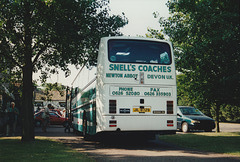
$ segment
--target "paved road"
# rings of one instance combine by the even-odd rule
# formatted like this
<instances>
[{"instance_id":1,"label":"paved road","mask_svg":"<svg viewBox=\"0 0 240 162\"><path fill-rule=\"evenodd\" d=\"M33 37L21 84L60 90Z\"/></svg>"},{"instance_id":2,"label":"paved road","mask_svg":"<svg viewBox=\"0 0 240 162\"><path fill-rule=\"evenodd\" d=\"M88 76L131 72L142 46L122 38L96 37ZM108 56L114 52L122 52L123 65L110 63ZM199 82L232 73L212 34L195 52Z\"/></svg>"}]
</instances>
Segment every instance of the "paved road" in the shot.
<instances>
[{"instance_id":1,"label":"paved road","mask_svg":"<svg viewBox=\"0 0 240 162\"><path fill-rule=\"evenodd\" d=\"M36 136L46 136L50 138L56 139L69 146L81 152L86 153L91 157L92 157L98 161L137 161L135 162L144 161L162 161L166 162L171 161L205 161L203 162L212 161L223 162L240 161L240 158L235 157L221 154L210 153L206 152L195 151L188 149L184 149L176 146L170 145L161 141L154 140L150 141L131 140L121 139L111 139L107 141L109 142L84 141L83 138L72 133L64 133L64 128L57 126L50 126L47 133L43 133L40 128L36 128L35 131ZM240 132L240 124L234 125L230 124L221 126L223 132L225 126L227 128L226 131L231 131L235 130ZM232 128L233 130L228 129Z\"/></svg>"},{"instance_id":2,"label":"paved road","mask_svg":"<svg viewBox=\"0 0 240 162\"><path fill-rule=\"evenodd\" d=\"M220 123L220 131L223 132L240 132L240 124L230 123Z\"/></svg>"}]
</instances>

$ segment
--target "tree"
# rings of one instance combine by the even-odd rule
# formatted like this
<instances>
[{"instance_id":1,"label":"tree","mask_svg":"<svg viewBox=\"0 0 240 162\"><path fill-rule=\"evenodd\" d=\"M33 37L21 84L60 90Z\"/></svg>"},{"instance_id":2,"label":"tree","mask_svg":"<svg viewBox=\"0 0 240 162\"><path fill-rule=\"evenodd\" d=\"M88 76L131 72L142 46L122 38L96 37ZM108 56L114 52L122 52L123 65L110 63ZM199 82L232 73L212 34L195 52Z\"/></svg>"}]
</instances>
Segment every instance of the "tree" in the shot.
<instances>
[{"instance_id":1,"label":"tree","mask_svg":"<svg viewBox=\"0 0 240 162\"><path fill-rule=\"evenodd\" d=\"M195 94L197 90L193 89L194 85L194 82L193 82L187 78L185 74L178 74L177 77L177 101L178 105L182 105L191 106L199 108L202 112L208 116L213 116L211 113L211 105L205 97L200 94Z\"/></svg>"},{"instance_id":2,"label":"tree","mask_svg":"<svg viewBox=\"0 0 240 162\"><path fill-rule=\"evenodd\" d=\"M164 39L164 35L158 30L150 28L147 29L148 32L145 36L149 38Z\"/></svg>"},{"instance_id":3,"label":"tree","mask_svg":"<svg viewBox=\"0 0 240 162\"><path fill-rule=\"evenodd\" d=\"M127 18L117 15L109 16L107 7L108 1L106 0L86 0L82 1L66 0L18 0L14 1L10 0L0 0L0 58L6 62L14 65L16 71L21 71L23 84L23 122L22 141L30 141L34 140L33 109L33 92L32 73L41 70L42 74L46 74L48 72L46 71L55 72L56 67L66 71L66 76L69 72L66 64L71 64L80 65L86 62L94 63L97 56L97 48L100 37L112 35L120 35L119 28L124 26L127 22ZM4 62L1 62L0 66L4 66ZM55 67L52 69L49 67Z\"/></svg>"},{"instance_id":4,"label":"tree","mask_svg":"<svg viewBox=\"0 0 240 162\"><path fill-rule=\"evenodd\" d=\"M47 101L51 101L52 99L53 93L51 92L56 91L58 91L61 96L64 96L64 92L66 91L66 86L59 84L57 82L53 84L51 83L45 83L41 85L44 87L43 92L46 97L47 97L46 99Z\"/></svg>"},{"instance_id":5,"label":"tree","mask_svg":"<svg viewBox=\"0 0 240 162\"><path fill-rule=\"evenodd\" d=\"M203 102L207 103L213 107L215 111L217 124L217 130L219 133L219 116L220 106L225 104L239 106L240 104L240 59L239 40L240 36L239 15L239 0L223 0L219 1L213 0L179 0L177 1L169 1L168 5L171 15L167 20L160 19L160 26L164 27L164 33L169 36L174 45L176 58L177 70L185 75L184 82L191 82L188 85L192 92L190 97L195 99L200 98Z\"/></svg>"}]
</instances>

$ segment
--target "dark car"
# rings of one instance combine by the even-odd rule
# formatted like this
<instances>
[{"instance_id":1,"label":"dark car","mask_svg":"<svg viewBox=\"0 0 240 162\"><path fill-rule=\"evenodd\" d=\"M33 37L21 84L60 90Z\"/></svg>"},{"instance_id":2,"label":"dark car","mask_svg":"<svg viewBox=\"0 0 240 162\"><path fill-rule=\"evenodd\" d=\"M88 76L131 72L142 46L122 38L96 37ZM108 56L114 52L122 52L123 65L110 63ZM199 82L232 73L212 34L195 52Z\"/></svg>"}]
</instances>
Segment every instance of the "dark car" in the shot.
<instances>
[{"instance_id":1,"label":"dark car","mask_svg":"<svg viewBox=\"0 0 240 162\"><path fill-rule=\"evenodd\" d=\"M54 111L50 111L49 116L50 114L50 124L53 125L61 125L66 126L68 121L68 119L63 117L60 115L59 114L59 113ZM43 118L42 120L42 115L43 111L41 111L36 113L35 112L34 117L35 125L38 126L40 126L42 124Z\"/></svg>"},{"instance_id":2,"label":"dark car","mask_svg":"<svg viewBox=\"0 0 240 162\"><path fill-rule=\"evenodd\" d=\"M211 132L215 127L215 121L211 118L205 115L199 110L193 107L185 106L178 106L177 109L177 128L182 131L184 132L188 132L190 130L203 130L207 132Z\"/></svg>"}]
</instances>

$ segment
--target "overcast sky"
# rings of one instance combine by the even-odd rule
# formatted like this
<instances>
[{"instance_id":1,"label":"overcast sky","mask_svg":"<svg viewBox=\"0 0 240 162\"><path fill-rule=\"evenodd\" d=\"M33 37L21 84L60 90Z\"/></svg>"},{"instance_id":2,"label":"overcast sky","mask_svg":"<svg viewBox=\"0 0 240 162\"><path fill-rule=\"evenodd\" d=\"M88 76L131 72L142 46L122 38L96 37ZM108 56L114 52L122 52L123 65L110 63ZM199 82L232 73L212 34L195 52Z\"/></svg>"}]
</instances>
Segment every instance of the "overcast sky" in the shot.
<instances>
[{"instance_id":1,"label":"overcast sky","mask_svg":"<svg viewBox=\"0 0 240 162\"><path fill-rule=\"evenodd\" d=\"M116 14L121 14L123 11L125 15L129 20L129 23L122 29L121 30L123 34L129 36L127 35L134 36L140 35L144 36L147 32L148 27L156 29L160 29L159 26L158 19L154 18L153 13L157 11L160 15L162 17L168 17L169 15L168 9L166 5L167 1L168 0L110 0L110 5L111 13Z\"/></svg>"},{"instance_id":2,"label":"overcast sky","mask_svg":"<svg viewBox=\"0 0 240 162\"><path fill-rule=\"evenodd\" d=\"M154 12L158 12L161 17L168 17L169 15L168 9L166 5L166 4L168 0L110 0L110 4L111 14L120 15L124 12L125 16L128 18L129 22L125 27L120 30L125 36L135 36L139 35L144 36L147 32L147 28L160 29L158 21L158 19L154 18L153 14ZM52 75L50 76L52 77L47 80L48 83L54 83L56 82L61 83L64 85L71 86L71 84L73 80L78 72L74 67L75 66L71 66L71 74L73 74L66 78L65 79L63 71L62 73L61 71L58 75ZM34 74L33 78L35 80L39 78L39 74ZM38 86L42 83L38 82Z\"/></svg>"}]
</instances>

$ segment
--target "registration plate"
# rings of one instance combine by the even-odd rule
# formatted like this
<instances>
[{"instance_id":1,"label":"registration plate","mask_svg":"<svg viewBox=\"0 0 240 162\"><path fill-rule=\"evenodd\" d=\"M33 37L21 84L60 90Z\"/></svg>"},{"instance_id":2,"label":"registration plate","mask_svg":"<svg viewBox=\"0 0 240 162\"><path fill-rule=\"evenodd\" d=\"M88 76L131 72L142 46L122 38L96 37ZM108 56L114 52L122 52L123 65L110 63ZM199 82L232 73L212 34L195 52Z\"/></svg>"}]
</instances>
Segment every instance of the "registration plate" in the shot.
<instances>
[{"instance_id":1,"label":"registration plate","mask_svg":"<svg viewBox=\"0 0 240 162\"><path fill-rule=\"evenodd\" d=\"M151 112L151 108L133 108L133 112L145 113L146 112Z\"/></svg>"}]
</instances>

